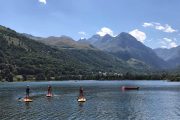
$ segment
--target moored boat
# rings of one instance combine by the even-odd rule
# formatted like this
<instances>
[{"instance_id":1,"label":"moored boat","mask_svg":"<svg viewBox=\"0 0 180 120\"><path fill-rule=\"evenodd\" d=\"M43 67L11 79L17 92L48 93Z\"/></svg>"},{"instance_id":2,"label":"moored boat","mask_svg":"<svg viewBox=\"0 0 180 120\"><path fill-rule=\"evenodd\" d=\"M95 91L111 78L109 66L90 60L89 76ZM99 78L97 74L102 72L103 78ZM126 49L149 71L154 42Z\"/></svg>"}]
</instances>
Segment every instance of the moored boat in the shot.
<instances>
[{"instance_id":1,"label":"moored boat","mask_svg":"<svg viewBox=\"0 0 180 120\"><path fill-rule=\"evenodd\" d=\"M122 86L121 89L124 90L139 90L139 87L133 86Z\"/></svg>"}]
</instances>

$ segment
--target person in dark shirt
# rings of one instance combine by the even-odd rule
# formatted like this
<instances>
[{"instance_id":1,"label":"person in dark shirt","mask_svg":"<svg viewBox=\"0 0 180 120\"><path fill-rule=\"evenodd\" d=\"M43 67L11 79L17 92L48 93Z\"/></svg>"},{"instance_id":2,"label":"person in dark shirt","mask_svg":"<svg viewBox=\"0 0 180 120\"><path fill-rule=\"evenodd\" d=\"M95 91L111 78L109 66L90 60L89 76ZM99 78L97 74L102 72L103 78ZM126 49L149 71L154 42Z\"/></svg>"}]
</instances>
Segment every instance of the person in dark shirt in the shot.
<instances>
[{"instance_id":1,"label":"person in dark shirt","mask_svg":"<svg viewBox=\"0 0 180 120\"><path fill-rule=\"evenodd\" d=\"M81 87L80 86L79 93L80 94L79 97L83 97L84 96L83 93L83 88Z\"/></svg>"},{"instance_id":2,"label":"person in dark shirt","mask_svg":"<svg viewBox=\"0 0 180 120\"><path fill-rule=\"evenodd\" d=\"M49 84L48 89L48 95L52 94L52 88Z\"/></svg>"},{"instance_id":3,"label":"person in dark shirt","mask_svg":"<svg viewBox=\"0 0 180 120\"><path fill-rule=\"evenodd\" d=\"M27 84L26 91L26 98L29 98L30 90L29 86Z\"/></svg>"}]
</instances>

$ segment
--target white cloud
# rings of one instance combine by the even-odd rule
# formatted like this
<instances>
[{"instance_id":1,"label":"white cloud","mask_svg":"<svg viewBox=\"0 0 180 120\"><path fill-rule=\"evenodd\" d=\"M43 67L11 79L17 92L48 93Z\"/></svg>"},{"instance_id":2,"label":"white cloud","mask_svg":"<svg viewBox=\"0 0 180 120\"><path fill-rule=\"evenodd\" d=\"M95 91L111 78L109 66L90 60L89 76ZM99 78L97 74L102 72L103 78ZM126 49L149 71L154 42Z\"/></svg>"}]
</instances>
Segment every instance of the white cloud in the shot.
<instances>
[{"instance_id":1,"label":"white cloud","mask_svg":"<svg viewBox=\"0 0 180 120\"><path fill-rule=\"evenodd\" d=\"M155 26L155 29L160 30L164 32L171 33L176 32L178 31L172 28L172 27L167 24L165 26L159 25Z\"/></svg>"},{"instance_id":2,"label":"white cloud","mask_svg":"<svg viewBox=\"0 0 180 120\"><path fill-rule=\"evenodd\" d=\"M47 3L46 0L37 0L41 3L46 4Z\"/></svg>"},{"instance_id":3,"label":"white cloud","mask_svg":"<svg viewBox=\"0 0 180 120\"><path fill-rule=\"evenodd\" d=\"M172 42L172 40L168 38L162 38L167 42Z\"/></svg>"},{"instance_id":4,"label":"white cloud","mask_svg":"<svg viewBox=\"0 0 180 120\"><path fill-rule=\"evenodd\" d=\"M87 37L87 33L83 31L78 32L79 36L80 34L80 39L85 39Z\"/></svg>"},{"instance_id":5,"label":"white cloud","mask_svg":"<svg viewBox=\"0 0 180 120\"><path fill-rule=\"evenodd\" d=\"M151 23L149 23L145 22L144 24L143 22L143 27L150 27L155 26Z\"/></svg>"},{"instance_id":6,"label":"white cloud","mask_svg":"<svg viewBox=\"0 0 180 120\"><path fill-rule=\"evenodd\" d=\"M154 29L158 30L162 30L162 31L166 28L162 27L164 26L158 25L154 27L156 28Z\"/></svg>"},{"instance_id":7,"label":"white cloud","mask_svg":"<svg viewBox=\"0 0 180 120\"><path fill-rule=\"evenodd\" d=\"M153 22L148 22L150 23L146 22L145 23L144 22L142 26L145 27L150 27L155 29L158 30L168 33L178 32L176 31L178 30L176 30L169 25L167 24L163 25L159 23Z\"/></svg>"},{"instance_id":8,"label":"white cloud","mask_svg":"<svg viewBox=\"0 0 180 120\"><path fill-rule=\"evenodd\" d=\"M171 49L173 47L177 47L178 46L175 42L171 42L170 45Z\"/></svg>"},{"instance_id":9,"label":"white cloud","mask_svg":"<svg viewBox=\"0 0 180 120\"><path fill-rule=\"evenodd\" d=\"M167 48L167 46L163 45L162 44L161 48Z\"/></svg>"},{"instance_id":10,"label":"white cloud","mask_svg":"<svg viewBox=\"0 0 180 120\"><path fill-rule=\"evenodd\" d=\"M160 43L162 48L170 48L177 47L178 46L176 42L175 43L175 38L174 40L167 38L163 38L163 39Z\"/></svg>"},{"instance_id":11,"label":"white cloud","mask_svg":"<svg viewBox=\"0 0 180 120\"><path fill-rule=\"evenodd\" d=\"M133 36L139 41L143 43L144 43L144 41L146 38L146 34L143 32L137 29L134 30L129 32L129 34L131 34Z\"/></svg>"},{"instance_id":12,"label":"white cloud","mask_svg":"<svg viewBox=\"0 0 180 120\"><path fill-rule=\"evenodd\" d=\"M85 36L86 34L86 32L81 31L79 32L78 33L78 34L83 35Z\"/></svg>"},{"instance_id":13,"label":"white cloud","mask_svg":"<svg viewBox=\"0 0 180 120\"><path fill-rule=\"evenodd\" d=\"M167 24L165 26L164 32L171 33L176 32L178 31L172 28L172 27Z\"/></svg>"},{"instance_id":14,"label":"white cloud","mask_svg":"<svg viewBox=\"0 0 180 120\"><path fill-rule=\"evenodd\" d=\"M115 36L113 32L110 28L104 27L102 28L100 28L102 29L95 34L97 34L101 36L106 36L104 35L108 34L112 36Z\"/></svg>"}]
</instances>

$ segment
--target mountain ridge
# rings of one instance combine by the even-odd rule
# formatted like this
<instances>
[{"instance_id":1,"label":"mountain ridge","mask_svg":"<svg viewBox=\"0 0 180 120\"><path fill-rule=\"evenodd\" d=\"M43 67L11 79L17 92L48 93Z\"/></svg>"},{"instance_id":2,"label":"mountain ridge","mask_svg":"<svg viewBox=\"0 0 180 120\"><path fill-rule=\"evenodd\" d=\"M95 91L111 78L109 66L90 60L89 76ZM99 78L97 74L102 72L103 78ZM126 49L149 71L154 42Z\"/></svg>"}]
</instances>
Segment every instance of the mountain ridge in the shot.
<instances>
[{"instance_id":1,"label":"mountain ridge","mask_svg":"<svg viewBox=\"0 0 180 120\"><path fill-rule=\"evenodd\" d=\"M94 35L88 39L81 39L77 41L73 40L72 38L67 36L55 37L53 36L49 37L39 40L41 42L46 44L47 45L53 46L57 48L64 49L98 49L109 53L114 55L123 60L127 61L132 58L135 59L139 60L143 63L145 63L155 68L156 69L163 69L169 67L165 61L156 55L154 51L150 48L146 46L140 42L135 38L131 35L127 33L123 32L121 33L115 37L110 36L112 35L106 34L105 36L101 36L97 34L95 35Z\"/></svg>"},{"instance_id":2,"label":"mountain ridge","mask_svg":"<svg viewBox=\"0 0 180 120\"><path fill-rule=\"evenodd\" d=\"M146 46L137 40L136 38L129 34L124 32L121 33L115 37L109 36L111 35L106 35L102 37L98 35L95 35L90 38L86 40L86 42L90 41L94 41L92 42L88 42L97 48L103 51L106 51L112 54L113 54L121 59L126 60L131 59L131 58L139 60L146 63L147 64L153 66L154 68L163 69L168 67L165 61L157 56L154 51L150 48Z\"/></svg>"},{"instance_id":3,"label":"mountain ridge","mask_svg":"<svg viewBox=\"0 0 180 120\"><path fill-rule=\"evenodd\" d=\"M7 81L11 81L19 75L23 76L24 80L26 80L27 76L31 76L36 77L34 78L38 80L51 79L49 78L54 77L59 80L61 76L66 75L85 75L94 73L98 73L99 71L106 72L115 72L119 73L134 72L142 72L149 71L149 67L139 62L131 64L124 61L108 53L99 50L79 49L58 49L48 45L36 40L33 40L17 32L5 27L1 27L0 30L0 62L1 60L0 67L0 79L6 79ZM138 64L142 67L136 68Z\"/></svg>"}]
</instances>

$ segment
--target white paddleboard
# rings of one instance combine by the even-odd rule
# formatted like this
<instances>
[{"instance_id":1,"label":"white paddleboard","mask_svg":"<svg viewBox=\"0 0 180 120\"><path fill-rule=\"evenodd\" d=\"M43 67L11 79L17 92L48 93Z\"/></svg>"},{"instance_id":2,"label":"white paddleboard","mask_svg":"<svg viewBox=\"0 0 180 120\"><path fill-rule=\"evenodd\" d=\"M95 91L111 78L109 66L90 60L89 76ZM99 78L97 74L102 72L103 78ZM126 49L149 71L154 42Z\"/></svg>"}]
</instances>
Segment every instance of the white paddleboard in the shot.
<instances>
[{"instance_id":1,"label":"white paddleboard","mask_svg":"<svg viewBox=\"0 0 180 120\"><path fill-rule=\"evenodd\" d=\"M54 95L50 94L47 94L46 97L52 97Z\"/></svg>"},{"instance_id":2,"label":"white paddleboard","mask_svg":"<svg viewBox=\"0 0 180 120\"><path fill-rule=\"evenodd\" d=\"M33 100L28 98L24 98L23 101L26 102L33 102Z\"/></svg>"},{"instance_id":3,"label":"white paddleboard","mask_svg":"<svg viewBox=\"0 0 180 120\"><path fill-rule=\"evenodd\" d=\"M86 98L84 97L80 97L79 99L78 97L78 102L86 102Z\"/></svg>"}]
</instances>

